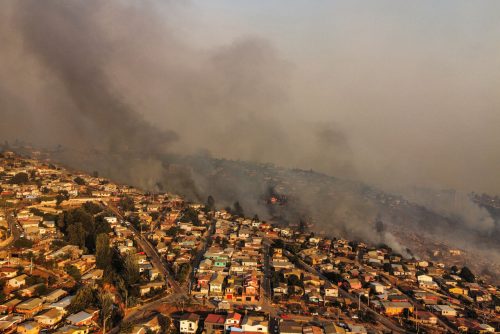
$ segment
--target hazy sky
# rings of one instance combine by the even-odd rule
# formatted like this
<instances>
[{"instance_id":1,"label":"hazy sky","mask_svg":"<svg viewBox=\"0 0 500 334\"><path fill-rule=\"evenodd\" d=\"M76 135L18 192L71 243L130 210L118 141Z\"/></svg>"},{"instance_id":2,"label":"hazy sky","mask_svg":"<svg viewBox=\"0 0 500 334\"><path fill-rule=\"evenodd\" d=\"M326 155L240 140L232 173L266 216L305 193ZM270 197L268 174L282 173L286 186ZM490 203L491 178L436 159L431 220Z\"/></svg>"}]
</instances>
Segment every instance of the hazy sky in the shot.
<instances>
[{"instance_id":1,"label":"hazy sky","mask_svg":"<svg viewBox=\"0 0 500 334\"><path fill-rule=\"evenodd\" d=\"M500 193L500 1L294 1L213 1L169 2L157 1L61 2L48 1L5 1L0 4L0 110L4 115L0 130L5 138L18 138L49 143L107 142L111 145L127 142L133 133L138 148L147 144L152 128L143 124L143 120L169 133L159 136L173 142L170 149L193 152L208 150L215 156L275 162L284 165L315 169L339 176L365 180L386 186L421 185ZM113 126L120 118L126 126Z\"/></svg>"},{"instance_id":2,"label":"hazy sky","mask_svg":"<svg viewBox=\"0 0 500 334\"><path fill-rule=\"evenodd\" d=\"M278 51L279 55L291 63L294 83L293 105L298 113L306 117L335 122L346 133L360 175L373 180L428 184L500 191L500 2L496 1L320 1L195 1L196 20L190 22L197 29L187 29L184 33L203 45L224 44L247 34L265 36Z\"/></svg>"}]
</instances>

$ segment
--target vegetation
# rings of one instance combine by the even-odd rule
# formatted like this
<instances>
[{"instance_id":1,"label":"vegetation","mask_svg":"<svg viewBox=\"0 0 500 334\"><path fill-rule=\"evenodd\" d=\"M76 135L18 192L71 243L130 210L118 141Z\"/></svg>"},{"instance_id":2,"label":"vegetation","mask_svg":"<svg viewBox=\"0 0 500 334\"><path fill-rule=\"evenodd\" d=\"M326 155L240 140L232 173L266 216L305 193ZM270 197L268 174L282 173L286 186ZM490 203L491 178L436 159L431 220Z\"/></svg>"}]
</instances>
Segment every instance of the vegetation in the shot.
<instances>
[{"instance_id":1,"label":"vegetation","mask_svg":"<svg viewBox=\"0 0 500 334\"><path fill-rule=\"evenodd\" d=\"M73 265L68 265L65 267L65 271L76 281L79 281L81 278L81 273L79 269Z\"/></svg>"},{"instance_id":2,"label":"vegetation","mask_svg":"<svg viewBox=\"0 0 500 334\"><path fill-rule=\"evenodd\" d=\"M14 247L19 248L30 248L33 246L33 242L32 241L25 238L18 238L14 243Z\"/></svg>"},{"instance_id":3,"label":"vegetation","mask_svg":"<svg viewBox=\"0 0 500 334\"><path fill-rule=\"evenodd\" d=\"M105 269L111 265L112 257L111 249L109 243L109 239L108 235L104 233L97 234L96 245L96 265L98 268Z\"/></svg>"},{"instance_id":4,"label":"vegetation","mask_svg":"<svg viewBox=\"0 0 500 334\"><path fill-rule=\"evenodd\" d=\"M86 285L81 287L77 292L75 296L71 301L70 305L68 307L68 311L71 313L76 313L81 311L91 306L96 303L96 297L92 288Z\"/></svg>"},{"instance_id":5,"label":"vegetation","mask_svg":"<svg viewBox=\"0 0 500 334\"><path fill-rule=\"evenodd\" d=\"M128 211L132 212L135 211L135 204L132 198L127 196L125 196L119 199L118 205L122 210L126 212Z\"/></svg>"},{"instance_id":6,"label":"vegetation","mask_svg":"<svg viewBox=\"0 0 500 334\"><path fill-rule=\"evenodd\" d=\"M27 173L21 172L16 174L10 179L9 183L12 184L25 184L29 182L29 177Z\"/></svg>"},{"instance_id":7,"label":"vegetation","mask_svg":"<svg viewBox=\"0 0 500 334\"><path fill-rule=\"evenodd\" d=\"M84 179L78 176L78 177L75 178L74 181L76 184L81 185L86 185L86 183Z\"/></svg>"}]
</instances>

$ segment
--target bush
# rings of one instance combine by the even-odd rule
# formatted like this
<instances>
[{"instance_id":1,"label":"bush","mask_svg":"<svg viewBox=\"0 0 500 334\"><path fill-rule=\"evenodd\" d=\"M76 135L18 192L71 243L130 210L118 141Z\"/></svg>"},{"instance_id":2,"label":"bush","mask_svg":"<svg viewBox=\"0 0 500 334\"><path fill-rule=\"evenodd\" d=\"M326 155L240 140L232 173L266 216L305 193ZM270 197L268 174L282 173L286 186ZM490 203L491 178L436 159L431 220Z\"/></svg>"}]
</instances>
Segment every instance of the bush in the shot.
<instances>
[{"instance_id":1,"label":"bush","mask_svg":"<svg viewBox=\"0 0 500 334\"><path fill-rule=\"evenodd\" d=\"M19 248L30 248L33 246L33 242L32 241L25 238L20 238L14 242L14 247Z\"/></svg>"}]
</instances>

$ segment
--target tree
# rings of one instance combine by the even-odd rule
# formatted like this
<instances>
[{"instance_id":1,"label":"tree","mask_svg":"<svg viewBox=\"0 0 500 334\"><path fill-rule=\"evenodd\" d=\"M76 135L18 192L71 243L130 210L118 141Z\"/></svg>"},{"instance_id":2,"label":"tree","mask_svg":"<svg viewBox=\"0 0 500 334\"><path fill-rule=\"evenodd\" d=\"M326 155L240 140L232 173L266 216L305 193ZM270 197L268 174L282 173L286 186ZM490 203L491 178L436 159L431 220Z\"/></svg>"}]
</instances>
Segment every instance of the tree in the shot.
<instances>
[{"instance_id":1,"label":"tree","mask_svg":"<svg viewBox=\"0 0 500 334\"><path fill-rule=\"evenodd\" d=\"M109 293L104 293L99 295L98 296L99 303L100 309L100 313L103 325L103 334L107 333L106 332L106 325L107 321L111 318L113 311L113 296Z\"/></svg>"},{"instance_id":2,"label":"tree","mask_svg":"<svg viewBox=\"0 0 500 334\"><path fill-rule=\"evenodd\" d=\"M29 182L29 178L28 174L24 172L21 172L16 174L9 180L10 185L11 184L25 184Z\"/></svg>"},{"instance_id":3,"label":"tree","mask_svg":"<svg viewBox=\"0 0 500 334\"><path fill-rule=\"evenodd\" d=\"M191 270L191 267L189 263L182 263L180 267L178 272L177 277L180 282L184 282L188 276Z\"/></svg>"},{"instance_id":4,"label":"tree","mask_svg":"<svg viewBox=\"0 0 500 334\"><path fill-rule=\"evenodd\" d=\"M182 222L190 222L194 225L199 227L200 223L198 216L198 212L194 209L189 207L183 211L182 216L179 220Z\"/></svg>"},{"instance_id":5,"label":"tree","mask_svg":"<svg viewBox=\"0 0 500 334\"><path fill-rule=\"evenodd\" d=\"M86 183L84 179L78 176L74 179L74 182L79 185L85 185Z\"/></svg>"},{"instance_id":6,"label":"tree","mask_svg":"<svg viewBox=\"0 0 500 334\"><path fill-rule=\"evenodd\" d=\"M213 197L211 196L213 195L209 195L207 199L206 207L208 209L206 210L213 211L215 210L215 201Z\"/></svg>"},{"instance_id":7,"label":"tree","mask_svg":"<svg viewBox=\"0 0 500 334\"><path fill-rule=\"evenodd\" d=\"M461 270L459 276L466 281L471 283L475 282L475 276L472 272L468 267L464 266Z\"/></svg>"},{"instance_id":8,"label":"tree","mask_svg":"<svg viewBox=\"0 0 500 334\"><path fill-rule=\"evenodd\" d=\"M14 243L14 247L19 248L30 248L33 246L33 242L32 241L25 238L18 238Z\"/></svg>"},{"instance_id":9,"label":"tree","mask_svg":"<svg viewBox=\"0 0 500 334\"><path fill-rule=\"evenodd\" d=\"M48 290L47 286L44 284L42 285L40 285L35 288L35 292L37 296L41 296L46 294Z\"/></svg>"},{"instance_id":10,"label":"tree","mask_svg":"<svg viewBox=\"0 0 500 334\"><path fill-rule=\"evenodd\" d=\"M180 228L178 226L174 226L170 228L165 232L167 236L174 237L180 232Z\"/></svg>"},{"instance_id":11,"label":"tree","mask_svg":"<svg viewBox=\"0 0 500 334\"><path fill-rule=\"evenodd\" d=\"M68 274L69 275L75 279L75 281L79 281L81 278L81 273L79 269L73 265L67 265L65 268L65 270Z\"/></svg>"},{"instance_id":12,"label":"tree","mask_svg":"<svg viewBox=\"0 0 500 334\"><path fill-rule=\"evenodd\" d=\"M307 227L308 227L306 222L302 219L300 219L299 224L298 231L301 233L305 233L307 231Z\"/></svg>"},{"instance_id":13,"label":"tree","mask_svg":"<svg viewBox=\"0 0 500 334\"><path fill-rule=\"evenodd\" d=\"M244 211L239 201L236 201L233 205L233 214L239 217L244 217Z\"/></svg>"},{"instance_id":14,"label":"tree","mask_svg":"<svg viewBox=\"0 0 500 334\"><path fill-rule=\"evenodd\" d=\"M67 232L67 239L70 244L79 246L80 248L84 248L85 244L86 233L84 228L83 227L82 223L78 222L73 224L68 227Z\"/></svg>"},{"instance_id":15,"label":"tree","mask_svg":"<svg viewBox=\"0 0 500 334\"><path fill-rule=\"evenodd\" d=\"M124 212L125 211L131 211L131 212L135 211L135 204L132 198L128 197L129 196L125 196L121 198L120 199L118 203L118 204Z\"/></svg>"},{"instance_id":16,"label":"tree","mask_svg":"<svg viewBox=\"0 0 500 334\"><path fill-rule=\"evenodd\" d=\"M96 266L99 268L104 269L108 268L111 264L112 256L110 247L109 242L109 238L107 234L103 233L97 235L96 242Z\"/></svg>"},{"instance_id":17,"label":"tree","mask_svg":"<svg viewBox=\"0 0 500 334\"><path fill-rule=\"evenodd\" d=\"M123 263L124 273L123 277L125 281L129 287L135 284L139 281L140 277L139 267L138 263L137 258L135 255L131 254L127 254L124 259Z\"/></svg>"},{"instance_id":18,"label":"tree","mask_svg":"<svg viewBox=\"0 0 500 334\"><path fill-rule=\"evenodd\" d=\"M71 313L76 313L81 311L93 305L96 301L94 293L91 287L87 285L85 285L78 290L75 296L71 301L70 305L68 307L68 311Z\"/></svg>"}]
</instances>

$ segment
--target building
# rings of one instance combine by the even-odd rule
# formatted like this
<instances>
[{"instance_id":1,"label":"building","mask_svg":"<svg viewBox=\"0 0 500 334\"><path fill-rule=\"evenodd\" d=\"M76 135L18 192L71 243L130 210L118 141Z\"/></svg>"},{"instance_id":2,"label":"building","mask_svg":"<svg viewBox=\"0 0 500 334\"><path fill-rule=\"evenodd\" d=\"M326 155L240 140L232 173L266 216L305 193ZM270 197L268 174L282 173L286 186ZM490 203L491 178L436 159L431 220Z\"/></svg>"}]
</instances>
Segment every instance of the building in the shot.
<instances>
[{"instance_id":1,"label":"building","mask_svg":"<svg viewBox=\"0 0 500 334\"><path fill-rule=\"evenodd\" d=\"M261 316L246 315L243 320L242 322L242 326L241 327L244 332L255 332L268 333L268 322L265 317Z\"/></svg>"},{"instance_id":2,"label":"building","mask_svg":"<svg viewBox=\"0 0 500 334\"><path fill-rule=\"evenodd\" d=\"M28 276L26 274L22 274L22 275L17 276L8 280L7 282L7 286L11 288L17 289L26 284L25 278L26 279Z\"/></svg>"},{"instance_id":3,"label":"building","mask_svg":"<svg viewBox=\"0 0 500 334\"><path fill-rule=\"evenodd\" d=\"M15 309L17 313L19 313L23 314L28 318L30 318L42 310L42 306L43 302L42 299L38 298L31 298L16 305Z\"/></svg>"},{"instance_id":4,"label":"building","mask_svg":"<svg viewBox=\"0 0 500 334\"><path fill-rule=\"evenodd\" d=\"M62 320L63 314L60 310L53 308L54 309L50 309L42 314L38 315L33 318L43 327L50 327L58 323Z\"/></svg>"},{"instance_id":5,"label":"building","mask_svg":"<svg viewBox=\"0 0 500 334\"><path fill-rule=\"evenodd\" d=\"M78 326L82 326L89 325L92 323L93 319L93 314L83 311L78 312L67 317L66 321L73 325Z\"/></svg>"},{"instance_id":6,"label":"building","mask_svg":"<svg viewBox=\"0 0 500 334\"><path fill-rule=\"evenodd\" d=\"M403 314L405 311L411 313L415 310L414 309L413 305L408 302L397 302L383 301L382 304L383 309L385 314L389 316L394 316Z\"/></svg>"},{"instance_id":7,"label":"building","mask_svg":"<svg viewBox=\"0 0 500 334\"><path fill-rule=\"evenodd\" d=\"M234 312L232 313L228 313L225 323L225 330L230 332L231 328L240 328L241 321L242 319L242 315L238 313Z\"/></svg>"},{"instance_id":8,"label":"building","mask_svg":"<svg viewBox=\"0 0 500 334\"><path fill-rule=\"evenodd\" d=\"M448 305L436 305L432 308L434 308L434 310L443 316L450 317L455 317L457 316L457 312L455 309Z\"/></svg>"},{"instance_id":9,"label":"building","mask_svg":"<svg viewBox=\"0 0 500 334\"><path fill-rule=\"evenodd\" d=\"M194 334L197 332L198 328L199 319L200 319L199 315L192 313L187 313L183 315L182 315L180 319L180 333L183 334Z\"/></svg>"},{"instance_id":10,"label":"building","mask_svg":"<svg viewBox=\"0 0 500 334\"><path fill-rule=\"evenodd\" d=\"M28 321L22 323L17 326L17 333L24 334L38 334L41 328L39 324L37 322L33 321Z\"/></svg>"},{"instance_id":11,"label":"building","mask_svg":"<svg viewBox=\"0 0 500 334\"><path fill-rule=\"evenodd\" d=\"M224 315L214 314L209 314L206 318L204 322L204 329L206 334L223 334L225 331L225 324L226 318Z\"/></svg>"}]
</instances>

